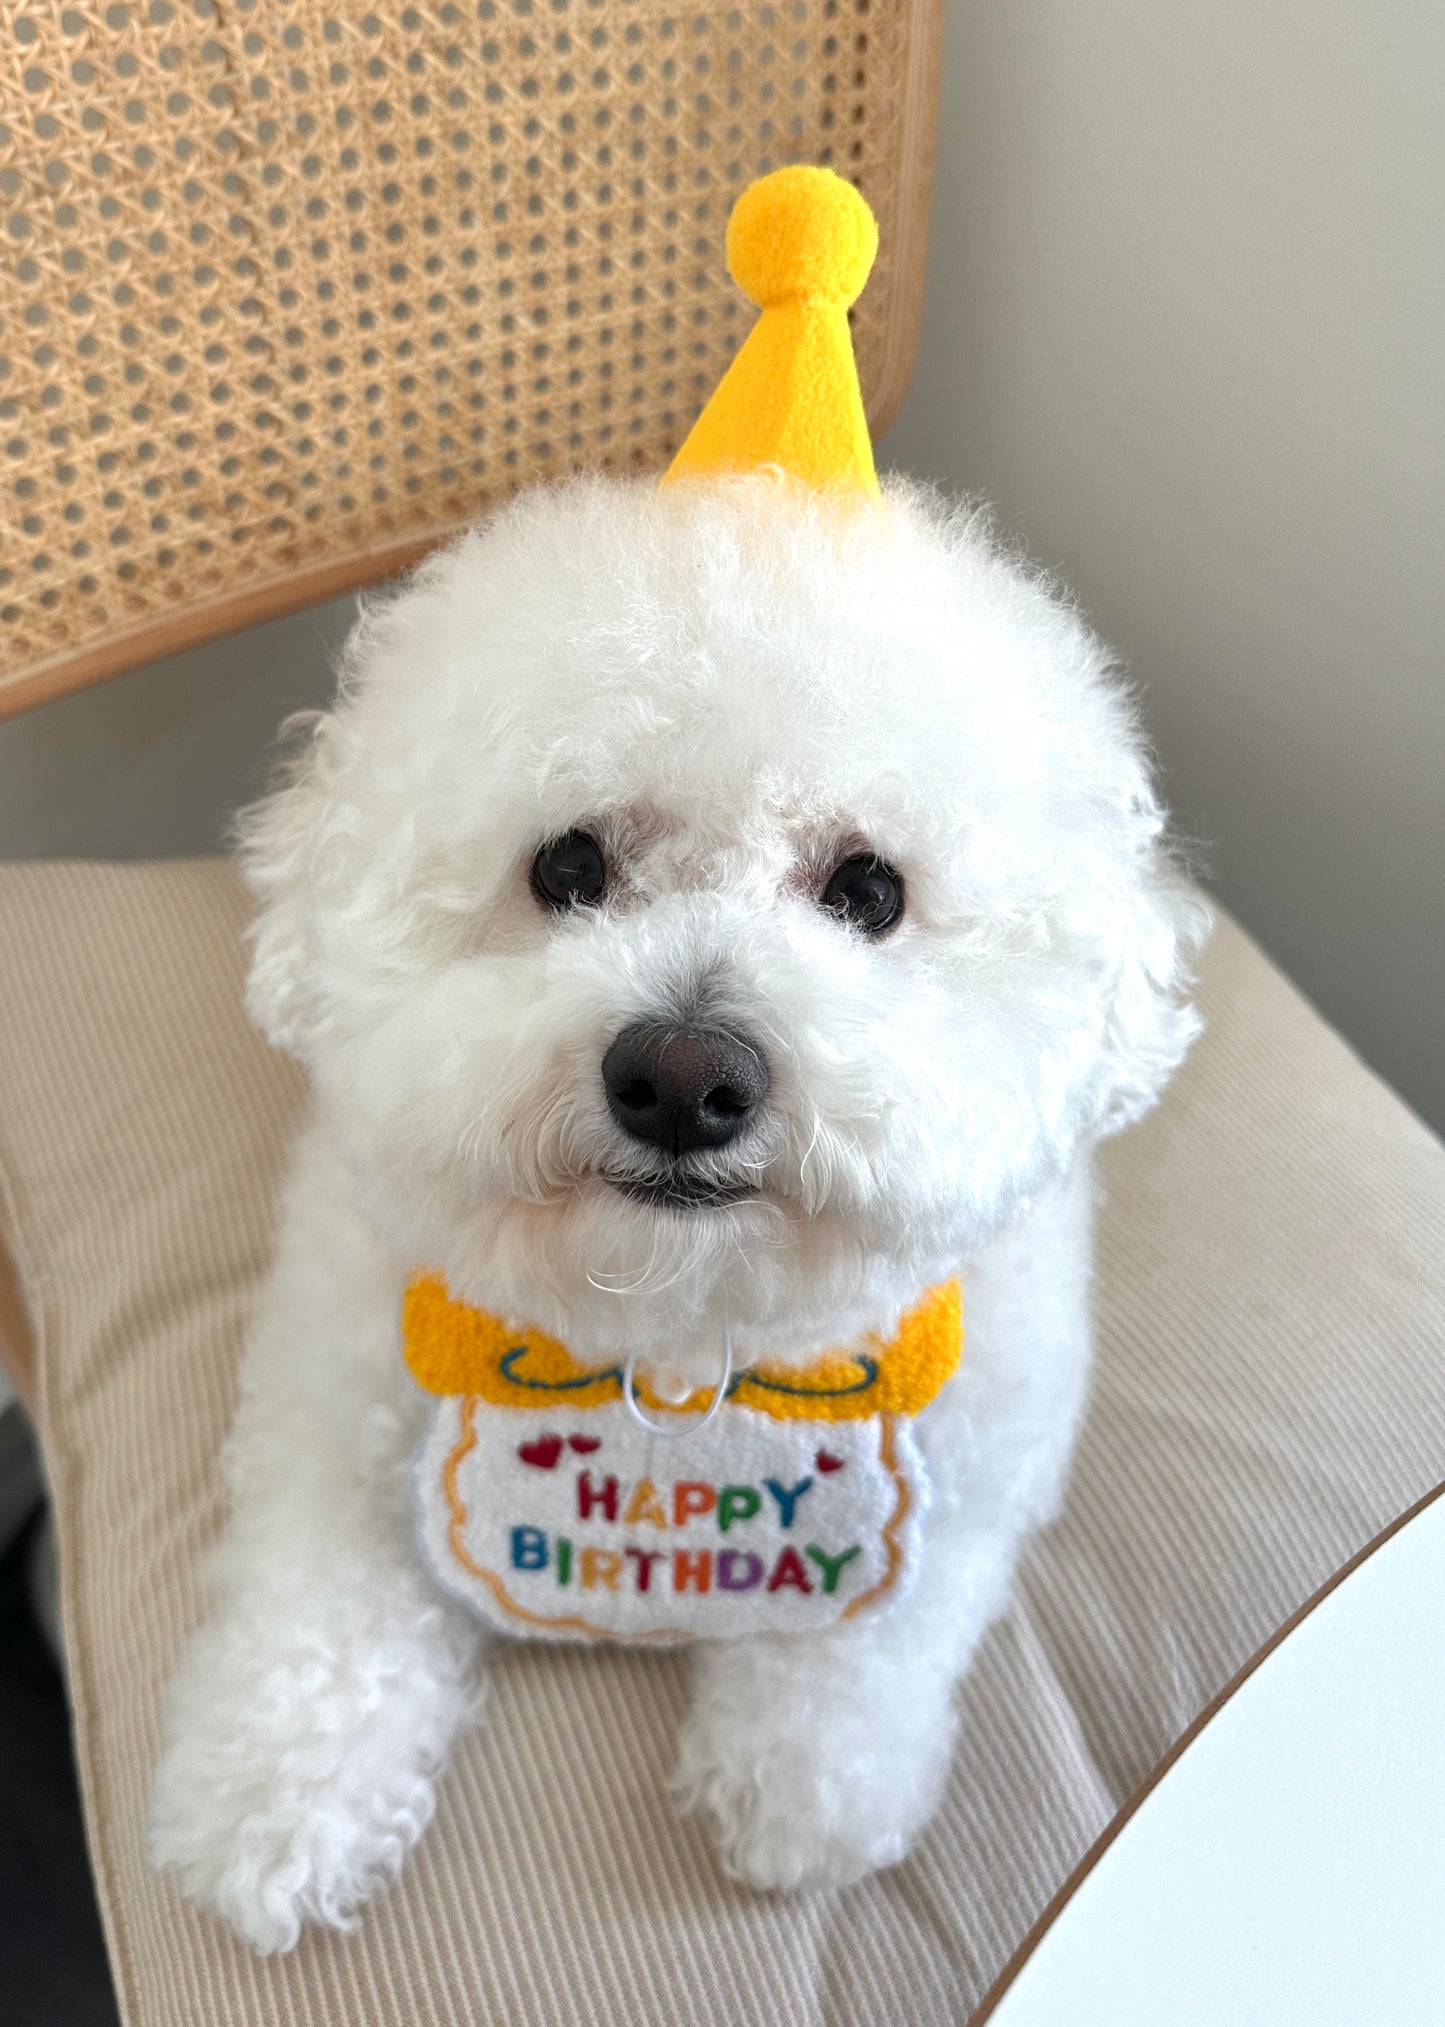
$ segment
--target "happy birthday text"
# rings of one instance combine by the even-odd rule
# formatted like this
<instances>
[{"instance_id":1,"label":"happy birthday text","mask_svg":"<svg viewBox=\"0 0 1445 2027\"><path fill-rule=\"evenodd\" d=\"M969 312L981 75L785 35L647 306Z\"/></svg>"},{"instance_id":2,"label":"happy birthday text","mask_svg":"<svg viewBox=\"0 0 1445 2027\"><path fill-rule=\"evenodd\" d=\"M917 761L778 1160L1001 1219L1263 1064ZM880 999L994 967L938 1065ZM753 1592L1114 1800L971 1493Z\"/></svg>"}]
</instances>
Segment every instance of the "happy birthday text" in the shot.
<instances>
[{"instance_id":1,"label":"happy birthday text","mask_svg":"<svg viewBox=\"0 0 1445 2027\"><path fill-rule=\"evenodd\" d=\"M857 1543L834 1554L813 1541L801 1547L786 1543L772 1560L744 1546L664 1548L629 1541L615 1546L583 1545L534 1525L517 1525L510 1529L511 1564L515 1570L534 1573L551 1570L559 1587L645 1593L666 1587L677 1593L744 1592L762 1586L768 1591L833 1594L846 1567L861 1553ZM761 1483L716 1486L701 1480L675 1480L667 1497L649 1478L640 1479L626 1496L613 1474L597 1479L584 1469L576 1482L578 1521L665 1532L713 1517L720 1535L762 1517L791 1532L814 1481L810 1475L789 1486L768 1478Z\"/></svg>"}]
</instances>

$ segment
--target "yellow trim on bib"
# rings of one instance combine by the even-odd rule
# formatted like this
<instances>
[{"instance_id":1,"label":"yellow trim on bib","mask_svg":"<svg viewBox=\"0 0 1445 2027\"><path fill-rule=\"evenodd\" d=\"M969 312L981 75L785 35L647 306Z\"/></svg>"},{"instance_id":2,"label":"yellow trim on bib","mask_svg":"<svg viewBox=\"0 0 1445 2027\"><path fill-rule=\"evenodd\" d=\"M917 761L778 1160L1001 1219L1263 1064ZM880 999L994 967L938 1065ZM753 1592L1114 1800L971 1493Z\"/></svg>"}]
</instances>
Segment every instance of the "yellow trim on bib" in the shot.
<instances>
[{"instance_id":1,"label":"yellow trim on bib","mask_svg":"<svg viewBox=\"0 0 1445 2027\"><path fill-rule=\"evenodd\" d=\"M453 1298L440 1277L422 1272L409 1283L403 1305L403 1348L411 1375L429 1394L475 1396L494 1405L530 1409L546 1406L595 1407L616 1399L621 1389L622 1366L590 1367L578 1363L560 1341L530 1326L514 1329L501 1317ZM915 1415L932 1400L959 1366L963 1336L961 1288L957 1280L935 1286L905 1318L889 1343L870 1333L854 1351L835 1350L801 1369L766 1362L744 1369L733 1380L729 1400L781 1419L850 1420L881 1414ZM653 1412L694 1414L708 1407L711 1392L703 1389L683 1403L663 1402L639 1379L636 1394Z\"/></svg>"}]
</instances>

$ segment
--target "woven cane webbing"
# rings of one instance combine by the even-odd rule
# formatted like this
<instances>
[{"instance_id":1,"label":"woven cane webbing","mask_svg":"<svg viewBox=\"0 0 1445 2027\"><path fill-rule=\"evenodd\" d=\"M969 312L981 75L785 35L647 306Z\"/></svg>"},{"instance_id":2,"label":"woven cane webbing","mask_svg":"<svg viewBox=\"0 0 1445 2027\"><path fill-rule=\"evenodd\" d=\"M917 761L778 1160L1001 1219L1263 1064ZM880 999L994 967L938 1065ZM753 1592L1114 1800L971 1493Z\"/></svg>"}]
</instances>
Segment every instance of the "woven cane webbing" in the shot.
<instances>
[{"instance_id":1,"label":"woven cane webbing","mask_svg":"<svg viewBox=\"0 0 1445 2027\"><path fill-rule=\"evenodd\" d=\"M825 160L857 182L879 214L883 252L855 319L861 377L875 425L896 407L909 371L918 314L940 0L750 0L685 8L676 0L24 0L0 3L0 714L170 650L383 575L527 478L589 464L619 469L665 465L744 335L753 314L726 279L721 246L729 204L748 179L786 160Z\"/></svg>"}]
</instances>

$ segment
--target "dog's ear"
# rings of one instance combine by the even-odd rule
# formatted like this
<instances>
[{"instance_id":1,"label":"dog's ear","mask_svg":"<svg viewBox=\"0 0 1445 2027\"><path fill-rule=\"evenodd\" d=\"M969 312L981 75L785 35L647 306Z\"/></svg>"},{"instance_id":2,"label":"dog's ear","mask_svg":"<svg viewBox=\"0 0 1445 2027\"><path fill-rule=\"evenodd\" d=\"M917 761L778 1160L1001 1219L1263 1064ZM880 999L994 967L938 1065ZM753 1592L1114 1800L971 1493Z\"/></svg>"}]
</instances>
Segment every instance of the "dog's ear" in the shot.
<instances>
[{"instance_id":1,"label":"dog's ear","mask_svg":"<svg viewBox=\"0 0 1445 2027\"><path fill-rule=\"evenodd\" d=\"M321 956L316 915L318 863L325 848L331 803L327 743L330 720L319 713L292 720L286 730L295 747L279 787L243 813L237 824L237 845L242 871L257 907L249 933L252 954L247 986L247 1006L253 1020L272 1043L307 1061L320 1012Z\"/></svg>"},{"instance_id":2,"label":"dog's ear","mask_svg":"<svg viewBox=\"0 0 1445 2027\"><path fill-rule=\"evenodd\" d=\"M1149 1110L1200 1030L1203 1022L1187 996L1192 979L1193 958L1208 937L1212 919L1208 907L1175 873L1162 852L1150 852L1125 904L1119 909L1114 942L1113 988L1106 1019L1096 1095L1096 1130L1105 1135L1117 1131Z\"/></svg>"}]
</instances>

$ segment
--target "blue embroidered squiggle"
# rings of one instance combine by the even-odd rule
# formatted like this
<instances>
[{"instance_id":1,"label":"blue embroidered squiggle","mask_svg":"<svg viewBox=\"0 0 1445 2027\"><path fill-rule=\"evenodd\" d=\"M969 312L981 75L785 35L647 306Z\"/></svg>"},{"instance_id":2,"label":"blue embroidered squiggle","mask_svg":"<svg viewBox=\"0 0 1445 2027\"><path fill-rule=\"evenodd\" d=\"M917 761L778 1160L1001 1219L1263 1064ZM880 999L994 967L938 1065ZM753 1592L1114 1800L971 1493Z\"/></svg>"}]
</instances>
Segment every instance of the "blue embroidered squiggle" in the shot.
<instances>
[{"instance_id":1,"label":"blue embroidered squiggle","mask_svg":"<svg viewBox=\"0 0 1445 2027\"><path fill-rule=\"evenodd\" d=\"M518 1374L515 1369L517 1362L527 1355L528 1347L524 1344L510 1349L501 1359L499 1370L508 1382L529 1390L550 1392L580 1390L608 1380L615 1382L620 1389L623 1381L623 1370L619 1367L604 1368L569 1379L540 1381L527 1378Z\"/></svg>"},{"instance_id":2,"label":"blue embroidered squiggle","mask_svg":"<svg viewBox=\"0 0 1445 2027\"><path fill-rule=\"evenodd\" d=\"M859 1354L854 1361L862 1374L859 1379L844 1385L825 1387L792 1385L784 1381L765 1377L753 1369L744 1369L734 1374L724 1397L730 1399L746 1381L762 1391L808 1399L834 1399L865 1392L876 1382L878 1371L877 1361ZM601 1369L564 1380L535 1380L518 1373L517 1366L530 1349L524 1344L509 1349L501 1359L499 1370L508 1382L529 1391L565 1392L582 1390L609 1381L621 1389L623 1382L623 1369L616 1366Z\"/></svg>"},{"instance_id":3,"label":"blue embroidered squiggle","mask_svg":"<svg viewBox=\"0 0 1445 2027\"><path fill-rule=\"evenodd\" d=\"M864 1392L877 1380L878 1366L876 1361L858 1354L853 1361L861 1369L862 1377L858 1380L844 1385L825 1387L792 1385L780 1380L769 1379L750 1369L740 1376L761 1390L802 1398L817 1399L833 1399Z\"/></svg>"}]
</instances>

